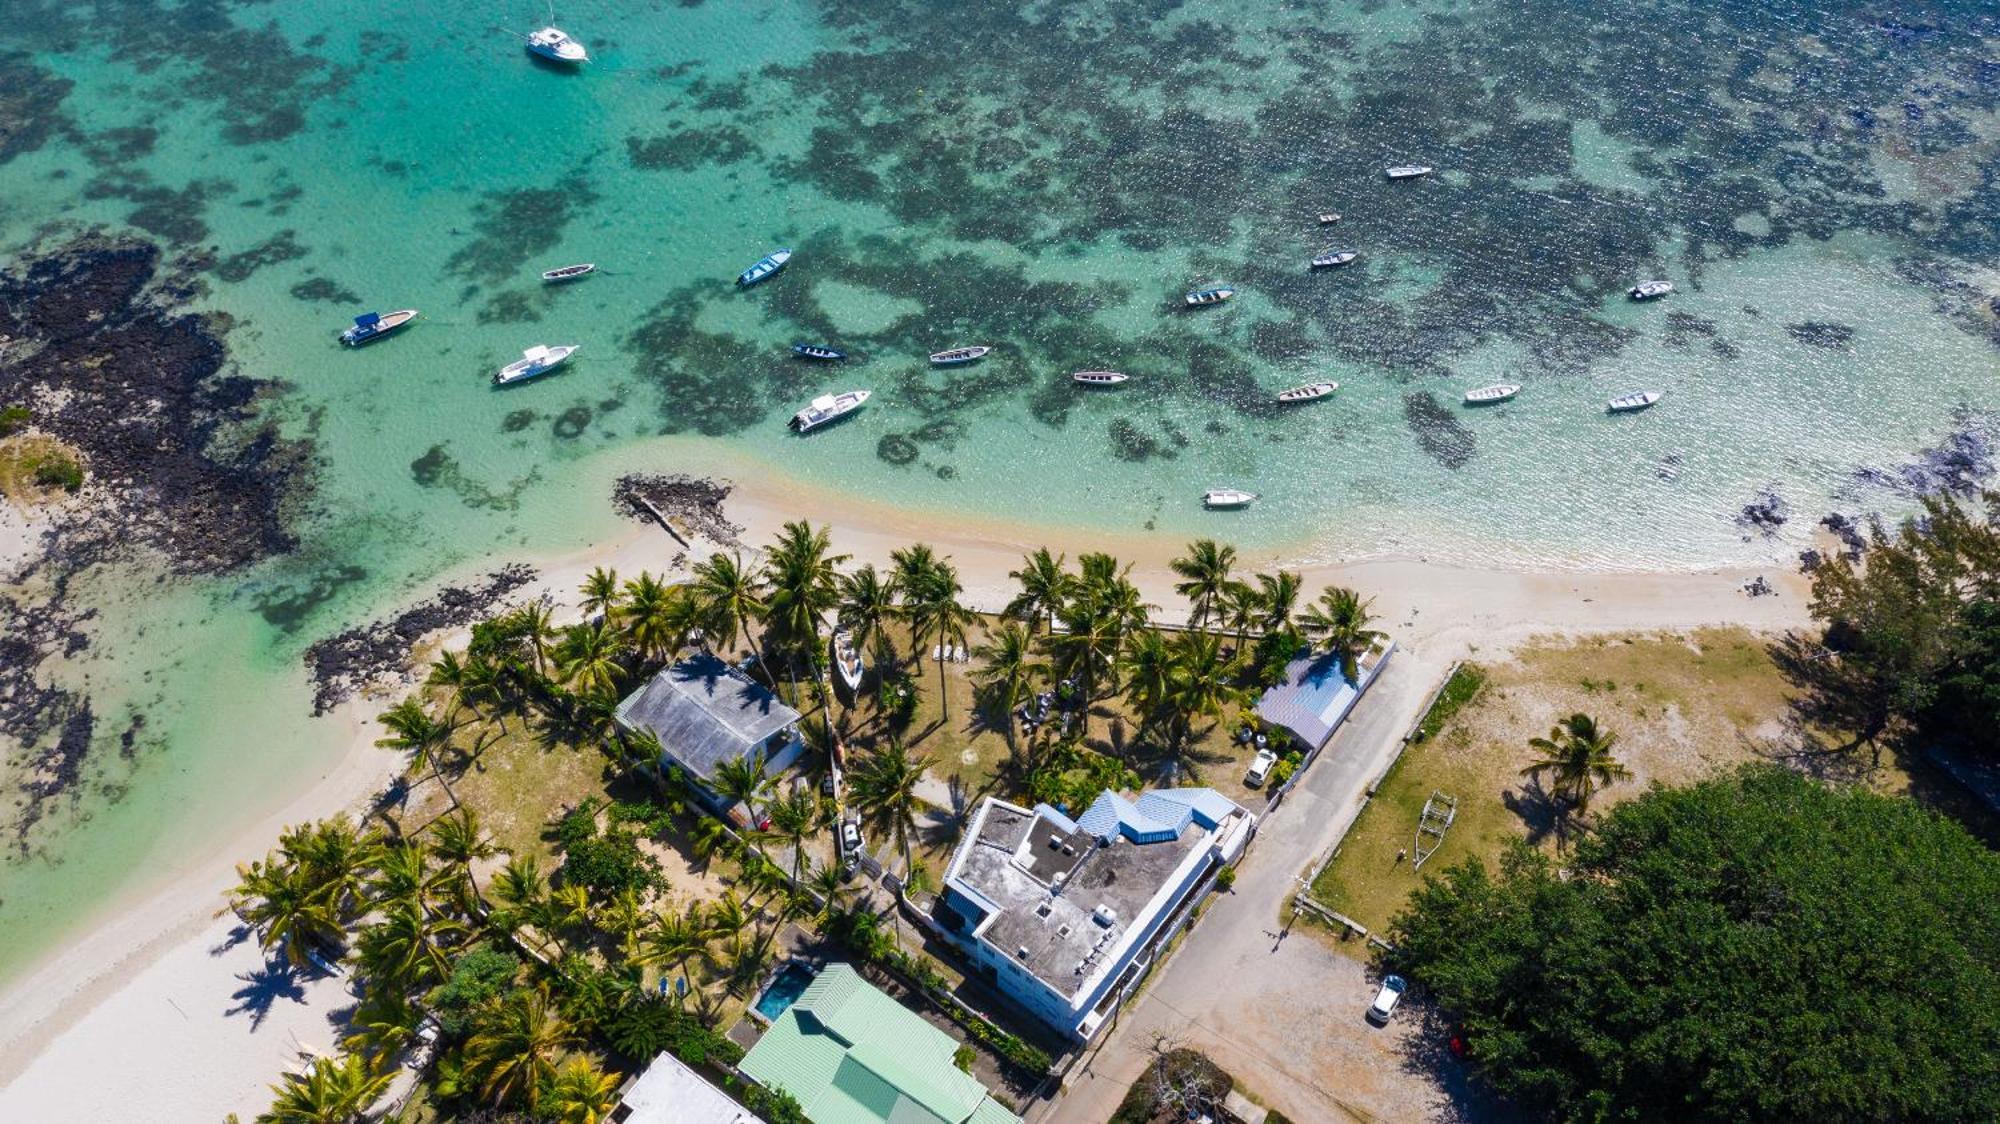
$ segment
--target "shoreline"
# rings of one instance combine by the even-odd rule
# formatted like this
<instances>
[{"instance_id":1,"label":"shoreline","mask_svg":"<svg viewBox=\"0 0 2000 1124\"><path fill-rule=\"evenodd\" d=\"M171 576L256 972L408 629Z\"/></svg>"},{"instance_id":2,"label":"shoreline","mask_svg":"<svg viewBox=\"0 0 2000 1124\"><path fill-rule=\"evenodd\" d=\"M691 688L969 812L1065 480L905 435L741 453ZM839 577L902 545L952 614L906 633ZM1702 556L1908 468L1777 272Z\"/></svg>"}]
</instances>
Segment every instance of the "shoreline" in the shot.
<instances>
[{"instance_id":1,"label":"shoreline","mask_svg":"<svg viewBox=\"0 0 2000 1124\"><path fill-rule=\"evenodd\" d=\"M214 1070L190 1097L257 1094L279 1077L271 1027L260 1032L225 1013L199 1018L175 1004L170 987L200 995L215 1013L241 985L242 957L217 951L235 919L216 916L237 864L263 856L285 824L332 815L366 800L402 768L402 755L375 747L374 715L404 692L378 685L336 708L329 717L349 728L347 748L253 826L217 843L188 866L120 902L109 902L80 937L26 967L0 996L0 1104L44 1090L81 1087L102 1057L127 1051L147 1016L169 1003L178 1014L172 1025ZM1407 558L1299 566L1308 601L1326 584L1350 585L1373 600L1379 626L1428 661L1501 653L1535 636L1739 626L1768 634L1805 621L1806 579L1768 566L1653 573L1481 569ZM835 549L857 563L887 564L890 551L922 539L957 566L969 606L995 611L1012 595L1009 574L1038 545L1069 555L1103 549L1132 564L1132 579L1166 622L1182 619L1167 562L1185 547L1179 535L1100 534L985 520L975 523L852 497L783 477L766 486L740 484L744 476L718 472L732 487L721 507L747 556L767 543L784 522L803 517L830 529ZM439 589L499 564L526 561L539 575L506 601L549 597L559 622L575 617L582 578L599 565L633 578L642 569L666 573L682 547L648 519L576 551L525 557L494 555L437 578ZM1287 552L1250 548L1239 553L1239 573L1270 568ZM302 1004L281 1009L294 1020L317 1020L324 1041L324 1011ZM1742 585L1761 574L1777 589L1777 596L1749 597ZM191 1104L177 1107L212 1115L261 1105ZM460 626L424 640L423 647L459 642L468 630ZM730 547L696 537L689 559ZM149 1053L151 1066L182 1066L188 1058ZM654 465L688 461L656 455Z\"/></svg>"}]
</instances>

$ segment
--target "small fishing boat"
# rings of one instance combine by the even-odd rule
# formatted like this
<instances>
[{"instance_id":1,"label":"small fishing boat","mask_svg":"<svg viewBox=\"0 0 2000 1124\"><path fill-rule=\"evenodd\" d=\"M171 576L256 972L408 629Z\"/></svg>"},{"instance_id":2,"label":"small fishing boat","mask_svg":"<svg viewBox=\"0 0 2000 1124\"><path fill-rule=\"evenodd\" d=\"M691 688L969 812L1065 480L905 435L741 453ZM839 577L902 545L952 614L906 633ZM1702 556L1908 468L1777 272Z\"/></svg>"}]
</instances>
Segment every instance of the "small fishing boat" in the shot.
<instances>
[{"instance_id":1,"label":"small fishing boat","mask_svg":"<svg viewBox=\"0 0 2000 1124\"><path fill-rule=\"evenodd\" d=\"M1674 292L1676 287L1668 280L1649 280L1636 285L1627 292L1631 300L1638 301L1656 299Z\"/></svg>"},{"instance_id":2,"label":"small fishing boat","mask_svg":"<svg viewBox=\"0 0 2000 1124\"><path fill-rule=\"evenodd\" d=\"M1466 391L1463 402L1468 405L1483 405L1496 404L1508 401L1515 397L1522 388L1517 384L1495 384Z\"/></svg>"},{"instance_id":3,"label":"small fishing boat","mask_svg":"<svg viewBox=\"0 0 2000 1124\"><path fill-rule=\"evenodd\" d=\"M1358 251L1344 249L1340 250L1329 249L1311 260L1311 267L1315 269L1328 268L1345 265L1350 263L1358 258Z\"/></svg>"},{"instance_id":4,"label":"small fishing boat","mask_svg":"<svg viewBox=\"0 0 2000 1124\"><path fill-rule=\"evenodd\" d=\"M1663 396L1663 391L1645 391L1612 398L1608 403L1607 412L1614 413L1633 412L1645 409L1657 403Z\"/></svg>"},{"instance_id":5,"label":"small fishing boat","mask_svg":"<svg viewBox=\"0 0 2000 1124\"><path fill-rule=\"evenodd\" d=\"M1225 287L1214 287L1190 291L1185 296L1185 303L1189 306L1203 306L1219 304L1233 298L1237 293L1236 289Z\"/></svg>"},{"instance_id":6,"label":"small fishing boat","mask_svg":"<svg viewBox=\"0 0 2000 1124\"><path fill-rule=\"evenodd\" d=\"M869 390L853 390L814 398L807 407L797 412L789 422L791 428L802 434L846 416L861 408L872 397Z\"/></svg>"},{"instance_id":7,"label":"small fishing boat","mask_svg":"<svg viewBox=\"0 0 2000 1124\"><path fill-rule=\"evenodd\" d=\"M1330 225L1335 224L1341 221L1341 214L1334 212L1323 212L1318 214L1317 220L1320 225Z\"/></svg>"},{"instance_id":8,"label":"small fishing boat","mask_svg":"<svg viewBox=\"0 0 2000 1124\"><path fill-rule=\"evenodd\" d=\"M761 259L738 276L737 285L746 287L754 285L769 278L781 270L791 258L793 252L789 249L779 249Z\"/></svg>"},{"instance_id":9,"label":"small fishing boat","mask_svg":"<svg viewBox=\"0 0 2000 1124\"><path fill-rule=\"evenodd\" d=\"M340 341L347 346L356 347L378 340L405 327L419 315L418 310L406 309L383 314L372 312L356 316L353 323L340 334Z\"/></svg>"},{"instance_id":10,"label":"small fishing boat","mask_svg":"<svg viewBox=\"0 0 2000 1124\"><path fill-rule=\"evenodd\" d=\"M1112 371L1082 371L1071 374L1072 381L1079 384L1097 386L1104 386L1115 385L1129 380L1129 375Z\"/></svg>"},{"instance_id":11,"label":"small fishing boat","mask_svg":"<svg viewBox=\"0 0 2000 1124\"><path fill-rule=\"evenodd\" d=\"M854 646L850 635L845 628L834 631L831 641L833 663L841 680L850 692L857 690L865 671L865 664L859 651Z\"/></svg>"},{"instance_id":12,"label":"small fishing boat","mask_svg":"<svg viewBox=\"0 0 2000 1124\"><path fill-rule=\"evenodd\" d=\"M544 271L540 276L543 281L549 283L562 283L577 280L595 271L596 267L593 263L581 263Z\"/></svg>"},{"instance_id":13,"label":"small fishing boat","mask_svg":"<svg viewBox=\"0 0 2000 1124\"><path fill-rule=\"evenodd\" d=\"M525 36L526 49L534 54L554 62L569 64L579 64L590 61L583 45L560 29L553 26L547 26Z\"/></svg>"},{"instance_id":14,"label":"small fishing boat","mask_svg":"<svg viewBox=\"0 0 2000 1124\"><path fill-rule=\"evenodd\" d=\"M839 349L800 342L793 344L791 350L796 356L807 359L823 361L838 361L847 359L847 354Z\"/></svg>"},{"instance_id":15,"label":"small fishing boat","mask_svg":"<svg viewBox=\"0 0 2000 1124\"><path fill-rule=\"evenodd\" d=\"M1339 383L1334 381L1324 381L1299 386L1280 392L1275 399L1281 403L1295 403L1315 400L1329 395L1339 389Z\"/></svg>"},{"instance_id":16,"label":"small fishing boat","mask_svg":"<svg viewBox=\"0 0 2000 1124\"><path fill-rule=\"evenodd\" d=\"M932 354L929 358L931 363L938 365L954 365L971 363L989 354L992 349L986 346L971 346L951 349Z\"/></svg>"},{"instance_id":17,"label":"small fishing boat","mask_svg":"<svg viewBox=\"0 0 2000 1124\"><path fill-rule=\"evenodd\" d=\"M1434 171L1433 167L1420 165L1398 165L1385 168L1385 175L1392 180L1412 179L1429 175Z\"/></svg>"},{"instance_id":18,"label":"small fishing boat","mask_svg":"<svg viewBox=\"0 0 2000 1124\"><path fill-rule=\"evenodd\" d=\"M1203 502L1206 508L1217 510L1238 509L1246 507L1258 498L1258 494L1236 489L1210 489L1204 493Z\"/></svg>"},{"instance_id":19,"label":"small fishing boat","mask_svg":"<svg viewBox=\"0 0 2000 1124\"><path fill-rule=\"evenodd\" d=\"M579 345L559 345L552 347L544 345L536 345L524 350L521 359L502 368L494 375L495 385L505 386L533 379L551 372L563 364L579 349Z\"/></svg>"}]
</instances>

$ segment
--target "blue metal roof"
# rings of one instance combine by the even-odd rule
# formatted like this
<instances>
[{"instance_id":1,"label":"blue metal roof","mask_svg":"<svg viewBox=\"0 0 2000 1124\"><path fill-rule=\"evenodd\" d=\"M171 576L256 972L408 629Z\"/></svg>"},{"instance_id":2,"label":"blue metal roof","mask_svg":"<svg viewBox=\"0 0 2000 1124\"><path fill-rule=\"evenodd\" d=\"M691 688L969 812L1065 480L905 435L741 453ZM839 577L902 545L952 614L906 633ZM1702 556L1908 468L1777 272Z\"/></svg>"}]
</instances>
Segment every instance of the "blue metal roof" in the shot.
<instances>
[{"instance_id":1,"label":"blue metal roof","mask_svg":"<svg viewBox=\"0 0 2000 1124\"><path fill-rule=\"evenodd\" d=\"M1179 837L1189 824L1197 821L1209 829L1215 826L1237 806L1212 788L1185 788L1143 793L1135 803L1112 791L1103 792L1077 821L1078 828L1101 839L1121 834L1133 842L1141 844L1171 841Z\"/></svg>"},{"instance_id":2,"label":"blue metal roof","mask_svg":"<svg viewBox=\"0 0 2000 1124\"><path fill-rule=\"evenodd\" d=\"M1285 682L1267 691L1257 704L1256 711L1261 719L1290 731L1309 747L1316 749L1325 743L1359 697L1359 688L1343 675L1337 658L1329 654L1318 654L1308 651L1288 664Z\"/></svg>"}]
</instances>

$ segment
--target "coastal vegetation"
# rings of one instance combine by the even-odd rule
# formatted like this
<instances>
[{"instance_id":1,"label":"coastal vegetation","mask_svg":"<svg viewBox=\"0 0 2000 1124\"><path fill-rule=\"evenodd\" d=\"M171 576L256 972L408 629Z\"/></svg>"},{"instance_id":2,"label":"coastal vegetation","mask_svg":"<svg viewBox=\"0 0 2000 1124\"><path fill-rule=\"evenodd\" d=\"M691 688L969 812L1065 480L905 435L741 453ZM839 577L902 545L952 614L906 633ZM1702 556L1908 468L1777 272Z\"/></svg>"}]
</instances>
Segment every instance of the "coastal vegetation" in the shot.
<instances>
[{"instance_id":1,"label":"coastal vegetation","mask_svg":"<svg viewBox=\"0 0 2000 1124\"><path fill-rule=\"evenodd\" d=\"M1496 868L1470 858L1420 886L1390 927L1385 966L1410 975L1455 1022L1455 1036L1488 1084L1523 1107L1561 1119L1994 1119L2000 1110L1991 1045L2000 1027L2000 859L1957 824L1908 800L1824 784L1766 764L1682 788L1656 788L1611 810L1561 863L1521 842L1508 847Z\"/></svg>"},{"instance_id":2,"label":"coastal vegetation","mask_svg":"<svg viewBox=\"0 0 2000 1124\"><path fill-rule=\"evenodd\" d=\"M77 492L85 481L85 473L80 456L76 450L53 437L31 432L0 438L0 494L17 504L25 506L44 502L59 495Z\"/></svg>"}]
</instances>

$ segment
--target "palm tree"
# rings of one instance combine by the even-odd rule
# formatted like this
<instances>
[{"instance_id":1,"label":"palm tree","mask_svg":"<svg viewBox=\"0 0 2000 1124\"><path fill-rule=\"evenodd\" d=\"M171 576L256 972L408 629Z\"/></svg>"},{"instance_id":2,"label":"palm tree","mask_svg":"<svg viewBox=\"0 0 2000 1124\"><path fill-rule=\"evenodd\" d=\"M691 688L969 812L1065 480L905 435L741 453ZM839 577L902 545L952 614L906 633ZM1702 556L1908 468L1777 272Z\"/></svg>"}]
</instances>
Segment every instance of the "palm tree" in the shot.
<instances>
[{"instance_id":1,"label":"palm tree","mask_svg":"<svg viewBox=\"0 0 2000 1124\"><path fill-rule=\"evenodd\" d=\"M503 904L516 911L525 909L540 901L546 889L539 868L539 861L532 855L512 856L492 880L492 892Z\"/></svg>"},{"instance_id":2,"label":"palm tree","mask_svg":"<svg viewBox=\"0 0 2000 1124\"><path fill-rule=\"evenodd\" d=\"M598 927L607 934L616 938L622 955L629 960L638 952L638 936L652 915L643 906L638 890L628 886L620 889L599 911L596 920Z\"/></svg>"},{"instance_id":3,"label":"palm tree","mask_svg":"<svg viewBox=\"0 0 2000 1124\"><path fill-rule=\"evenodd\" d=\"M1302 590L1302 580L1299 573L1280 569L1276 575L1259 573L1256 577L1259 612L1254 624L1265 633L1279 632L1292 627L1298 600Z\"/></svg>"},{"instance_id":4,"label":"palm tree","mask_svg":"<svg viewBox=\"0 0 2000 1124\"><path fill-rule=\"evenodd\" d=\"M707 632L732 648L741 647L745 636L751 633L766 611L765 602L759 594L755 578L743 561L741 554L727 555L717 553L694 567L693 594L702 606ZM761 645L753 645L762 657Z\"/></svg>"},{"instance_id":5,"label":"palm tree","mask_svg":"<svg viewBox=\"0 0 2000 1124\"><path fill-rule=\"evenodd\" d=\"M377 832L360 832L344 813L328 819L290 829L280 836L280 849L330 907L336 920L345 922L361 912L363 891L369 870L377 859L383 841Z\"/></svg>"},{"instance_id":6,"label":"palm tree","mask_svg":"<svg viewBox=\"0 0 2000 1124\"><path fill-rule=\"evenodd\" d=\"M709 943L739 932L749 924L749 918L742 899L732 888L708 903L703 920L703 932Z\"/></svg>"},{"instance_id":7,"label":"palm tree","mask_svg":"<svg viewBox=\"0 0 2000 1124\"><path fill-rule=\"evenodd\" d=\"M691 909L689 914L671 913L654 915L652 922L640 934L638 951L630 959L636 965L657 967L671 964L684 975L688 959L705 952L710 942L707 929L698 909Z\"/></svg>"},{"instance_id":8,"label":"palm tree","mask_svg":"<svg viewBox=\"0 0 2000 1124\"><path fill-rule=\"evenodd\" d=\"M359 1055L348 1054L338 1059L318 1057L304 1074L287 1077L281 1084L271 1086L276 1098L271 1107L257 1118L260 1124L345 1124L356 1118L382 1096L392 1082L393 1071L376 1071Z\"/></svg>"},{"instance_id":9,"label":"palm tree","mask_svg":"<svg viewBox=\"0 0 2000 1124\"><path fill-rule=\"evenodd\" d=\"M560 1124L603 1124L618 1105L619 1074L601 1071L588 1057L579 1055L569 1058L548 1082L543 1094L538 1118Z\"/></svg>"},{"instance_id":10,"label":"palm tree","mask_svg":"<svg viewBox=\"0 0 2000 1124\"><path fill-rule=\"evenodd\" d=\"M1198 771L1187 753L1194 723L1201 718L1218 719L1224 706L1237 696L1229 683L1228 662L1221 655L1219 638L1207 632L1180 633L1170 644L1170 671L1168 689L1163 702L1167 720L1168 748L1178 769L1194 776Z\"/></svg>"},{"instance_id":11,"label":"palm tree","mask_svg":"<svg viewBox=\"0 0 2000 1124\"><path fill-rule=\"evenodd\" d=\"M542 1089L555 1073L555 1058L576 1040L574 1032L561 1017L544 989L518 991L502 1000L480 1017L464 1049L468 1069L477 1081L482 1096L489 1098L496 1107L523 1098L530 1110L537 1109Z\"/></svg>"},{"instance_id":12,"label":"palm tree","mask_svg":"<svg viewBox=\"0 0 2000 1124\"><path fill-rule=\"evenodd\" d=\"M575 626L566 631L558 664L563 678L580 695L591 698L607 698L615 694L624 669L620 661L624 650L624 639L617 629L605 619L591 624Z\"/></svg>"},{"instance_id":13,"label":"palm tree","mask_svg":"<svg viewBox=\"0 0 2000 1124\"><path fill-rule=\"evenodd\" d=\"M1189 601L1192 609L1191 622L1197 628L1205 623L1230 583L1236 552L1233 547L1217 544L1213 539L1200 539L1190 544L1187 557L1171 560L1170 569L1184 580L1175 585L1176 592Z\"/></svg>"},{"instance_id":14,"label":"palm tree","mask_svg":"<svg viewBox=\"0 0 2000 1124\"><path fill-rule=\"evenodd\" d=\"M900 741L892 737L886 744L861 760L850 778L850 794L857 808L875 824L897 840L907 867L911 857L910 837L916 832L918 814L924 806L915 789L932 761L928 756L912 756Z\"/></svg>"},{"instance_id":15,"label":"palm tree","mask_svg":"<svg viewBox=\"0 0 2000 1124\"><path fill-rule=\"evenodd\" d=\"M449 743L453 730L451 726L431 716L418 697L408 697L383 713L378 719L391 735L377 741L376 745L408 752L411 756L411 769L420 771L427 767L445 792L451 807L456 808L459 802L442 772L442 753Z\"/></svg>"},{"instance_id":16,"label":"palm tree","mask_svg":"<svg viewBox=\"0 0 2000 1124\"><path fill-rule=\"evenodd\" d=\"M884 626L896 614L896 600L893 582L884 578L870 563L839 579L839 621L848 633L857 650L872 650L879 668L892 662L894 653ZM883 679L879 674L876 679L878 686Z\"/></svg>"},{"instance_id":17,"label":"palm tree","mask_svg":"<svg viewBox=\"0 0 2000 1124\"><path fill-rule=\"evenodd\" d=\"M794 791L784 798L771 803L768 809L772 830L793 849L792 879L796 881L800 877L804 842L814 832L821 822L821 808L817 795L804 789Z\"/></svg>"},{"instance_id":18,"label":"palm tree","mask_svg":"<svg viewBox=\"0 0 2000 1124\"><path fill-rule=\"evenodd\" d=\"M1260 626L1265 610L1265 601L1256 588L1244 582L1232 581L1218 598L1215 609L1216 618L1234 633L1236 649L1240 652L1246 643L1249 631Z\"/></svg>"},{"instance_id":19,"label":"palm tree","mask_svg":"<svg viewBox=\"0 0 2000 1124\"><path fill-rule=\"evenodd\" d=\"M642 572L638 578L625 584L621 619L627 640L646 660L658 659L679 646L674 605L677 599L674 588L661 583L652 574Z\"/></svg>"},{"instance_id":20,"label":"palm tree","mask_svg":"<svg viewBox=\"0 0 2000 1124\"><path fill-rule=\"evenodd\" d=\"M981 667L972 673L972 679L979 686L983 703L1003 724L1011 752L1016 752L1015 739L1016 730L1015 709L1033 695L1039 684L1046 679L1048 668L1035 658L1033 630L1017 620L1006 620L975 652L982 662Z\"/></svg>"},{"instance_id":21,"label":"palm tree","mask_svg":"<svg viewBox=\"0 0 2000 1124\"><path fill-rule=\"evenodd\" d=\"M819 909L813 920L823 933L832 917L840 911L840 899L850 892L850 885L838 863L830 862L813 870L804 883L821 900Z\"/></svg>"},{"instance_id":22,"label":"palm tree","mask_svg":"<svg viewBox=\"0 0 2000 1124\"><path fill-rule=\"evenodd\" d=\"M1173 690L1175 669L1175 650L1158 630L1148 628L1135 633L1128 639L1121 661L1126 696L1142 721L1150 724L1163 710Z\"/></svg>"},{"instance_id":23,"label":"palm tree","mask_svg":"<svg viewBox=\"0 0 2000 1124\"><path fill-rule=\"evenodd\" d=\"M361 1053L375 1069L386 1068L415 1038L416 1029L425 1015L402 991L395 988L376 988L370 987L348 1022L350 1033L341 1041L344 1048Z\"/></svg>"},{"instance_id":24,"label":"palm tree","mask_svg":"<svg viewBox=\"0 0 2000 1124\"><path fill-rule=\"evenodd\" d=\"M1317 602L1300 616L1299 624L1305 635L1324 645L1338 659L1343 675L1351 682L1358 680L1358 657L1386 634L1367 627L1373 618L1369 611L1370 600L1363 599L1353 590L1341 587L1331 587L1323 591Z\"/></svg>"},{"instance_id":25,"label":"palm tree","mask_svg":"<svg viewBox=\"0 0 2000 1124\"><path fill-rule=\"evenodd\" d=\"M483 831L476 814L471 808L460 808L457 813L441 817L429 825L433 851L449 872L446 890L459 902L463 912L472 915L483 911L484 903L471 867L474 863L495 854L496 850L490 838Z\"/></svg>"},{"instance_id":26,"label":"palm tree","mask_svg":"<svg viewBox=\"0 0 2000 1124\"><path fill-rule=\"evenodd\" d=\"M1087 730L1090 705L1096 700L1098 684L1111 678L1121 645L1120 631L1108 612L1094 599L1079 598L1067 605L1060 616L1065 630L1050 635L1047 642L1055 656L1058 674L1079 684L1082 701L1082 728Z\"/></svg>"},{"instance_id":27,"label":"palm tree","mask_svg":"<svg viewBox=\"0 0 2000 1124\"><path fill-rule=\"evenodd\" d=\"M466 934L467 926L452 917L433 916L417 902L401 901L389 906L377 923L362 931L357 940L357 958L367 976L389 981L405 992L439 984L450 975L451 965L446 953L446 944Z\"/></svg>"},{"instance_id":28,"label":"palm tree","mask_svg":"<svg viewBox=\"0 0 2000 1124\"><path fill-rule=\"evenodd\" d=\"M775 785L775 779L768 775L764 752L760 749L750 758L738 758L721 762L713 769L712 786L717 795L723 799L725 809L741 802L751 822L755 822L757 807Z\"/></svg>"},{"instance_id":29,"label":"palm tree","mask_svg":"<svg viewBox=\"0 0 2000 1124\"><path fill-rule=\"evenodd\" d=\"M1553 727L1548 737L1531 739L1529 746L1542 755L1521 771L1521 776L1540 779L1546 773L1554 778L1547 786L1549 792L1582 815L1595 791L1632 776L1612 753L1619 736L1614 732L1600 730L1594 717L1576 712Z\"/></svg>"},{"instance_id":30,"label":"palm tree","mask_svg":"<svg viewBox=\"0 0 2000 1124\"><path fill-rule=\"evenodd\" d=\"M545 900L548 919L555 928L570 934L584 933L591 927L594 912L588 888L579 884L567 884L551 889Z\"/></svg>"},{"instance_id":31,"label":"palm tree","mask_svg":"<svg viewBox=\"0 0 2000 1124\"><path fill-rule=\"evenodd\" d=\"M976 615L958 599L963 591L956 570L948 561L932 560L927 573L904 591L906 611L912 622L914 639L920 652L925 636L934 636L941 646L962 646L966 640L966 628L977 620ZM949 719L948 685L946 678L946 661L938 660L942 717Z\"/></svg>"},{"instance_id":32,"label":"palm tree","mask_svg":"<svg viewBox=\"0 0 2000 1124\"><path fill-rule=\"evenodd\" d=\"M429 868L427 848L420 839L404 839L385 846L376 857L374 874L367 884L366 893L369 900L378 908L404 901L427 905L438 888L438 874Z\"/></svg>"},{"instance_id":33,"label":"palm tree","mask_svg":"<svg viewBox=\"0 0 2000 1124\"><path fill-rule=\"evenodd\" d=\"M469 700L465 697L466 685L465 664L454 650L446 649L434 661L425 679L425 688L432 690L443 691L447 695L443 720L448 724L456 725L457 710L469 705Z\"/></svg>"},{"instance_id":34,"label":"palm tree","mask_svg":"<svg viewBox=\"0 0 2000 1124\"><path fill-rule=\"evenodd\" d=\"M526 649L535 672L539 675L546 675L551 642L556 636L551 610L547 603L539 599L519 608L516 612L521 643Z\"/></svg>"},{"instance_id":35,"label":"palm tree","mask_svg":"<svg viewBox=\"0 0 2000 1124\"><path fill-rule=\"evenodd\" d=\"M301 868L274 859L238 866L239 883L230 893L232 909L260 936L260 945L268 950L282 945L288 963L302 969L310 964L309 949L336 950L344 931L335 909L317 883Z\"/></svg>"},{"instance_id":36,"label":"palm tree","mask_svg":"<svg viewBox=\"0 0 2000 1124\"><path fill-rule=\"evenodd\" d=\"M602 614L608 618L618 607L619 582L616 571L597 566L587 577L581 587L582 598L581 607L586 617Z\"/></svg>"},{"instance_id":37,"label":"palm tree","mask_svg":"<svg viewBox=\"0 0 2000 1124\"><path fill-rule=\"evenodd\" d=\"M1025 621L1031 637L1043 623L1052 623L1074 590L1077 579L1064 568L1065 556L1052 557L1046 548L1041 548L1032 554L1024 556L1022 568L1009 574L1020 586L1020 593L1004 607L1003 615Z\"/></svg>"},{"instance_id":38,"label":"palm tree","mask_svg":"<svg viewBox=\"0 0 2000 1124\"><path fill-rule=\"evenodd\" d=\"M849 556L833 554L827 529L814 530L808 521L786 522L765 563L764 578L771 591L768 600L769 618L774 628L793 645L808 641L816 648L821 638L820 626L823 616L837 608L842 600L837 566Z\"/></svg>"}]
</instances>

